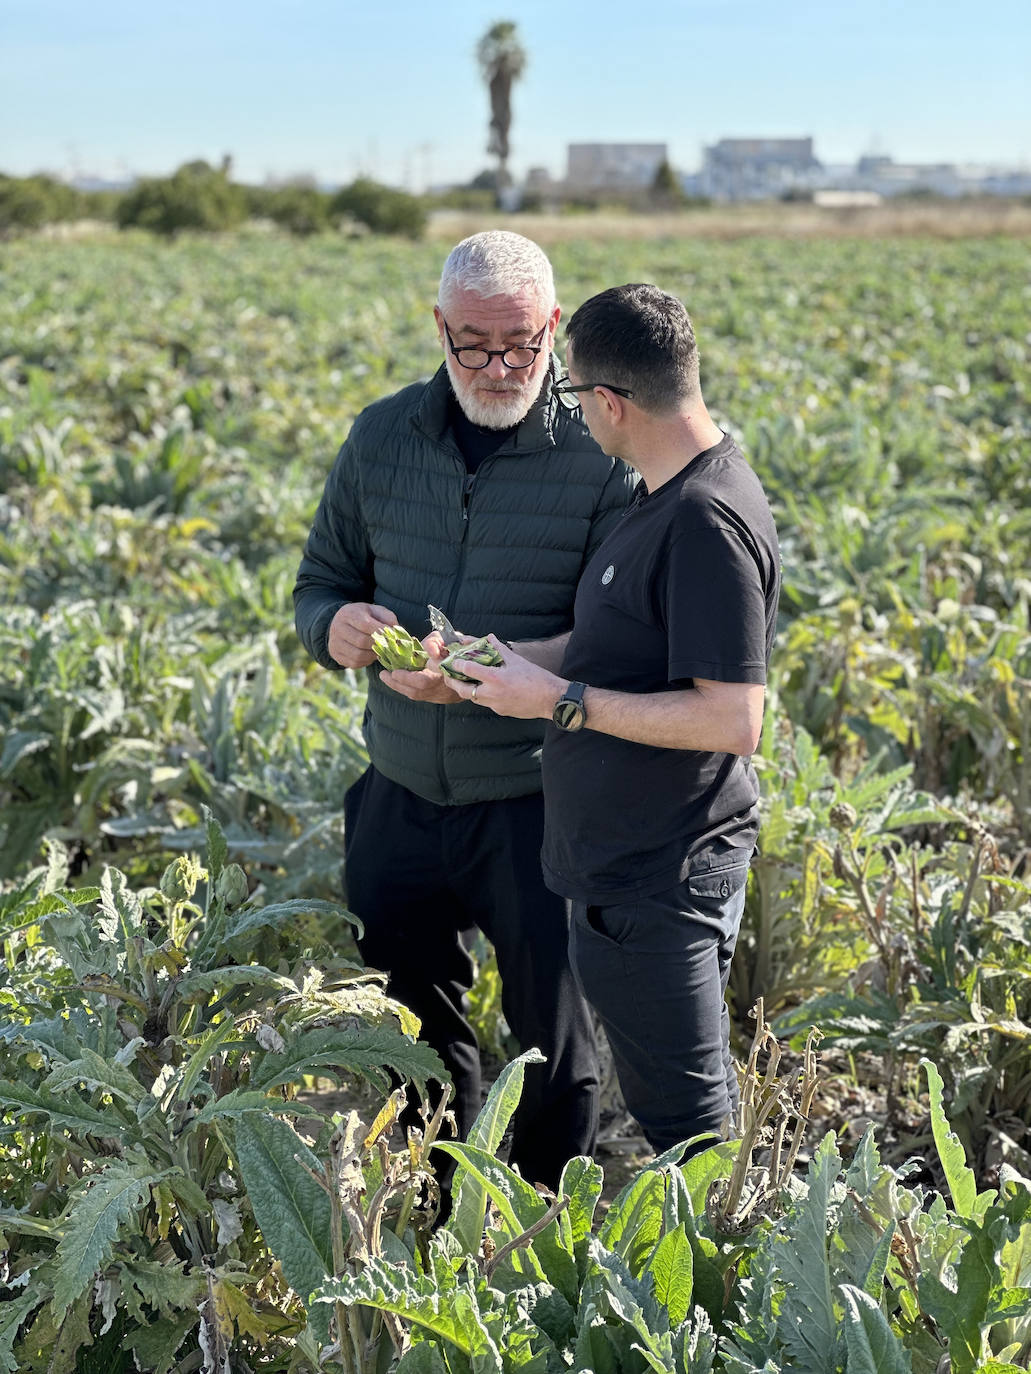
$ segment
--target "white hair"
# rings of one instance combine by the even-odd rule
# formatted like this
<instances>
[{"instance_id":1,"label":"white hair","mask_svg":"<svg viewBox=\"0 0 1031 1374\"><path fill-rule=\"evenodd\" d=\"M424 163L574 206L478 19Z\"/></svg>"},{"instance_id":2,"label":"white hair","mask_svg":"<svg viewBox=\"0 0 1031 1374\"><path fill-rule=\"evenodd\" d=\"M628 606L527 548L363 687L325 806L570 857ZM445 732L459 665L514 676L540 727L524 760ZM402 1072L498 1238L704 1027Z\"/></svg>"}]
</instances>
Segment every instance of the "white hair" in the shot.
<instances>
[{"instance_id":1,"label":"white hair","mask_svg":"<svg viewBox=\"0 0 1031 1374\"><path fill-rule=\"evenodd\" d=\"M452 249L443 267L438 294L438 304L442 310L455 291L465 290L483 298L501 295L512 295L528 288L533 290L549 312L555 305L554 279L550 261L538 245L526 237L509 231L489 230L464 239Z\"/></svg>"}]
</instances>

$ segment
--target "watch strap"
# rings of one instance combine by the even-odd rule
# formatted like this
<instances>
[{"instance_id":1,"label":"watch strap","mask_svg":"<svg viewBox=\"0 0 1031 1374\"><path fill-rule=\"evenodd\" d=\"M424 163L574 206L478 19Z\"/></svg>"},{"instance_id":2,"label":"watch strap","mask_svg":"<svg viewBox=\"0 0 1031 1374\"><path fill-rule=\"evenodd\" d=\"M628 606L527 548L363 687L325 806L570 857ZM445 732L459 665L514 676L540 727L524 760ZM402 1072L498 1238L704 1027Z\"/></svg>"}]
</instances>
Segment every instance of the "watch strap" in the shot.
<instances>
[{"instance_id":1,"label":"watch strap","mask_svg":"<svg viewBox=\"0 0 1031 1374\"><path fill-rule=\"evenodd\" d=\"M552 716L553 721L560 729L581 729L586 716L583 698L588 684L581 682L571 682L555 705Z\"/></svg>"}]
</instances>

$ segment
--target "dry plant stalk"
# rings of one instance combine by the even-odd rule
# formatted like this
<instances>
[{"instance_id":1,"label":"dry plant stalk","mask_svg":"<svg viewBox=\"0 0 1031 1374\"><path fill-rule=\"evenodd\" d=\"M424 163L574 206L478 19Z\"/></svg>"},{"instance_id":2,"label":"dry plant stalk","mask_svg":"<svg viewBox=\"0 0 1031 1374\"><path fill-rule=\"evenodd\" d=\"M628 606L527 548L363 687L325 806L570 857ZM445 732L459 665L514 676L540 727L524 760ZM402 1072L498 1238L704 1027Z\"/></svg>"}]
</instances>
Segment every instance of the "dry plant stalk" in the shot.
<instances>
[{"instance_id":1,"label":"dry plant stalk","mask_svg":"<svg viewBox=\"0 0 1031 1374\"><path fill-rule=\"evenodd\" d=\"M445 1120L451 1088L447 1084L430 1119L424 1109L425 1133L409 1129L406 1151L391 1155L386 1138L404 1107L406 1096L403 1087L394 1091L367 1130L354 1110L340 1120L329 1141L329 1159L318 1173L297 1157L297 1161L328 1196L331 1204L334 1275L339 1276L362 1269L373 1258L382 1258L382 1230L387 1202L393 1197L402 1196L394 1231L403 1236L421 1191L439 1206L439 1191L432 1171L425 1167L425 1156ZM347 1374L359 1374L370 1367L384 1324L399 1357L409 1345L408 1332L398 1315L376 1311L367 1333L359 1310L339 1301L334 1304L338 1344L329 1354L338 1354ZM381 1184L368 1201L363 1163L375 1149L380 1160Z\"/></svg>"},{"instance_id":2,"label":"dry plant stalk","mask_svg":"<svg viewBox=\"0 0 1031 1374\"><path fill-rule=\"evenodd\" d=\"M779 1212L781 1196L794 1168L808 1122L810 1109L818 1085L816 1044L822 1035L815 1026L809 1029L800 1070L790 1075L778 1076L782 1049L766 1022L762 997L757 1000L753 1012L757 1027L741 1079L739 1101L734 1125L741 1144L730 1177L712 1183L706 1203L707 1216L715 1229L729 1236L743 1236L752 1230L760 1217ZM756 1164L756 1151L768 1148L768 1162ZM758 1061L766 1054L766 1071L761 1074Z\"/></svg>"},{"instance_id":3,"label":"dry plant stalk","mask_svg":"<svg viewBox=\"0 0 1031 1374\"><path fill-rule=\"evenodd\" d=\"M546 1212L535 1222L520 1234L510 1240L494 1253L484 1253L479 1264L480 1271L489 1281L498 1265L505 1258L516 1250L528 1246L536 1236L542 1232L570 1204L570 1198L567 1194L559 1197L553 1197Z\"/></svg>"}]
</instances>

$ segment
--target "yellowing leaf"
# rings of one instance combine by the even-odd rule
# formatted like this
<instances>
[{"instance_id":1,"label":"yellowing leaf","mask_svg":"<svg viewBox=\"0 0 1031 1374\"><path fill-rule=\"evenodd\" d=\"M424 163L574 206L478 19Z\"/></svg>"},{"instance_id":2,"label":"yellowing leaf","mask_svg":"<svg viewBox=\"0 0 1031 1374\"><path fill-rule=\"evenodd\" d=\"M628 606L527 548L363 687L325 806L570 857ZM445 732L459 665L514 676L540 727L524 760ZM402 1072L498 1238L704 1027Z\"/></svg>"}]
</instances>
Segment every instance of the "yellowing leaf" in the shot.
<instances>
[{"instance_id":1,"label":"yellowing leaf","mask_svg":"<svg viewBox=\"0 0 1031 1374\"><path fill-rule=\"evenodd\" d=\"M231 1341L235 1333L250 1336L262 1345L267 1342L271 1329L267 1322L254 1310L250 1297L228 1278L223 1277L214 1282L212 1292L215 1313L221 1335L227 1341Z\"/></svg>"}]
</instances>

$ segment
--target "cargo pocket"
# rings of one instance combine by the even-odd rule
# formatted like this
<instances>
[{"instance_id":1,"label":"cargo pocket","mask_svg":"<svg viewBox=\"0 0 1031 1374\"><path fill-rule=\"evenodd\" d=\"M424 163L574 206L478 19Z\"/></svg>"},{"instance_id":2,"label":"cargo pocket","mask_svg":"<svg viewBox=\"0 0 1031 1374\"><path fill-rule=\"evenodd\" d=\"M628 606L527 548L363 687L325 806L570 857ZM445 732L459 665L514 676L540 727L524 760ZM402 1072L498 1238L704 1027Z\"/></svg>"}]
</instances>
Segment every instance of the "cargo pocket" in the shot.
<instances>
[{"instance_id":1,"label":"cargo pocket","mask_svg":"<svg viewBox=\"0 0 1031 1374\"><path fill-rule=\"evenodd\" d=\"M719 933L721 941L735 941L746 899L746 888L749 870L749 860L738 853L734 857L734 862L723 861L719 867L703 867L691 871L682 886L684 908L692 920Z\"/></svg>"},{"instance_id":2,"label":"cargo pocket","mask_svg":"<svg viewBox=\"0 0 1031 1374\"><path fill-rule=\"evenodd\" d=\"M735 863L719 869L708 868L690 872L686 880L686 889L692 896L722 903L728 900L743 887L747 880L749 869L748 861Z\"/></svg>"}]
</instances>

